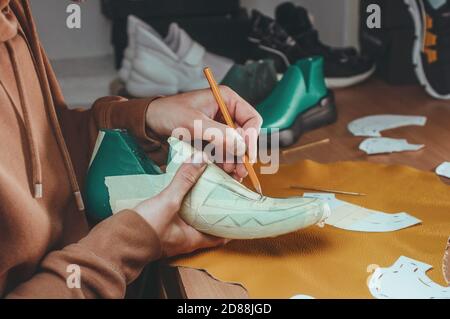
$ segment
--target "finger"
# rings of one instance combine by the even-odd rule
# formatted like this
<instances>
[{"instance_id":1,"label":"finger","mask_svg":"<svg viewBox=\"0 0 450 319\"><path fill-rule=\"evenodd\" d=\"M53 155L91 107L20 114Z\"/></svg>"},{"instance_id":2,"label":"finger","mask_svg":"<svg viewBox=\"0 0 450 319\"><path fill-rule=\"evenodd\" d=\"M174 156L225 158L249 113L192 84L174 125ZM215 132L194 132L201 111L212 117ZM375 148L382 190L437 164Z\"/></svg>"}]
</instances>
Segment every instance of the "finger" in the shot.
<instances>
[{"instance_id":1,"label":"finger","mask_svg":"<svg viewBox=\"0 0 450 319\"><path fill-rule=\"evenodd\" d=\"M181 165L170 184L163 192L165 196L163 197L171 200L171 201L180 205L185 196L196 183L206 168L206 158L203 152L195 152L191 158L186 162Z\"/></svg>"},{"instance_id":2,"label":"finger","mask_svg":"<svg viewBox=\"0 0 450 319\"><path fill-rule=\"evenodd\" d=\"M239 131L240 135L244 137L244 141L246 144L248 154L249 152L250 159L254 162L256 158L257 148L257 142L261 127L263 122L262 118L255 108L253 107L230 88L221 85L221 92L224 96L228 108L231 116L234 120L236 125L241 128Z\"/></svg>"},{"instance_id":3,"label":"finger","mask_svg":"<svg viewBox=\"0 0 450 319\"><path fill-rule=\"evenodd\" d=\"M202 136L204 140L213 143L217 151L222 152L216 156L219 157L225 158L227 154L239 156L243 156L245 154L247 146L246 147L245 139L241 136L237 130L231 128L227 125L206 117L202 121L202 130L203 128Z\"/></svg>"},{"instance_id":4,"label":"finger","mask_svg":"<svg viewBox=\"0 0 450 319\"><path fill-rule=\"evenodd\" d=\"M228 87L224 86L220 86L220 89L223 96L226 104L231 116L235 120L235 124L245 129L254 128L258 132L260 131L263 121L261 115L256 111L257 110L241 97L234 91Z\"/></svg>"},{"instance_id":5,"label":"finger","mask_svg":"<svg viewBox=\"0 0 450 319\"><path fill-rule=\"evenodd\" d=\"M234 172L235 171L235 167L236 167L234 163L223 163L222 168L226 173L230 174Z\"/></svg>"},{"instance_id":6,"label":"finger","mask_svg":"<svg viewBox=\"0 0 450 319\"><path fill-rule=\"evenodd\" d=\"M239 182L242 182L243 178L238 174L236 172L236 165L233 164L229 165L221 164L217 164L218 168L219 167L232 177L234 179Z\"/></svg>"},{"instance_id":7,"label":"finger","mask_svg":"<svg viewBox=\"0 0 450 319\"><path fill-rule=\"evenodd\" d=\"M242 178L235 173L233 173L232 172L231 177L240 183L242 183L243 179L244 178Z\"/></svg>"},{"instance_id":8,"label":"finger","mask_svg":"<svg viewBox=\"0 0 450 319\"><path fill-rule=\"evenodd\" d=\"M242 179L248 176L248 172L244 164L240 163L236 165L235 173L238 177Z\"/></svg>"},{"instance_id":9,"label":"finger","mask_svg":"<svg viewBox=\"0 0 450 319\"><path fill-rule=\"evenodd\" d=\"M247 149L247 154L251 163L256 163L257 159L258 147L258 139L260 132L259 128L258 130L254 128L252 123L247 123L245 127L239 127L237 130L240 135L244 137L244 139Z\"/></svg>"}]
</instances>

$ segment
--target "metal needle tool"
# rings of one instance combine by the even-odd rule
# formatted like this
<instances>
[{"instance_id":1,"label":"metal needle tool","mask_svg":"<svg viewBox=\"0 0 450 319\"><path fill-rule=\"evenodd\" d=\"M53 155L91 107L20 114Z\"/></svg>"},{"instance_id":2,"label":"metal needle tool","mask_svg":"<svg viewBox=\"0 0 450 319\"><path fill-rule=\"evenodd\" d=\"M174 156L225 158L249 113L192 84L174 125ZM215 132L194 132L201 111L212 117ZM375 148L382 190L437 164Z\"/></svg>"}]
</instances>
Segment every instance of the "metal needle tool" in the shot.
<instances>
[{"instance_id":1,"label":"metal needle tool","mask_svg":"<svg viewBox=\"0 0 450 319\"><path fill-rule=\"evenodd\" d=\"M309 190L322 192L326 192L331 193L348 195L357 196L365 196L368 194L353 192L337 190L322 188L312 187L300 185L294 185L289 187L292 189Z\"/></svg>"}]
</instances>

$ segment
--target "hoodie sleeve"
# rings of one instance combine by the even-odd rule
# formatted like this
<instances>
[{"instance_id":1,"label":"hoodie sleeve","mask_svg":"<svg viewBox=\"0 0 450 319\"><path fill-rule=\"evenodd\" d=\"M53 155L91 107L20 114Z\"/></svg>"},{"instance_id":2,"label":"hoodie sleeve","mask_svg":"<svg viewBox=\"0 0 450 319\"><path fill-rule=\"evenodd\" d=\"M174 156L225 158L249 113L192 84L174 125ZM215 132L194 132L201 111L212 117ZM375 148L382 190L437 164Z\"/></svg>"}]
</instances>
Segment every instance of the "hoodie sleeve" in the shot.
<instances>
[{"instance_id":1,"label":"hoodie sleeve","mask_svg":"<svg viewBox=\"0 0 450 319\"><path fill-rule=\"evenodd\" d=\"M53 251L44 258L36 275L13 290L5 298L55 298L59 299L68 298L124 298L127 286L136 279L146 264L159 258L161 253L160 242L153 228L134 211L125 210L102 222L92 229L88 235L77 243L67 246L61 250Z\"/></svg>"},{"instance_id":2,"label":"hoodie sleeve","mask_svg":"<svg viewBox=\"0 0 450 319\"><path fill-rule=\"evenodd\" d=\"M65 233L66 229L62 229L45 215L42 220L45 224L29 222L29 215L17 210L16 202L22 190L14 180L2 180L2 184L8 182L10 187L1 187L2 202L0 206L0 234L1 242L0 265L0 291L10 298L124 298L127 285L134 281L148 263L159 258L161 253L161 244L155 231L142 217L132 210L125 210L105 220L89 231L85 217L81 214L75 217L69 215L76 207L68 203L66 213L60 216L51 216L65 220L61 225L76 229L72 236L67 235L60 238L50 238L51 233L42 235L35 227L44 227L44 231L53 227L58 230L54 234ZM153 98L131 101L118 97L109 97L98 100L90 110L69 110L65 104L58 84L45 54L41 48L35 28L28 1L11 1L11 7L27 39L46 105L49 121L53 128L53 132L49 129L47 134L55 134L60 145L65 142L69 147L70 159L64 147L60 147L68 167L71 161L75 165L78 183L83 186L91 150L100 128L121 128L129 130L139 138L152 144L156 150L160 146L160 142L145 130L146 112ZM32 241L37 236L43 241L54 242L50 247L40 247ZM5 11L4 6L10 2L0 0L1 17ZM33 201L33 205L40 206L44 212L47 204ZM29 261L26 257L28 252L37 260ZM35 221L42 221L36 213ZM71 181L75 181L72 172L70 172ZM76 285L78 274L80 286ZM65 241L73 243L65 246ZM25 252L21 255L21 246Z\"/></svg>"},{"instance_id":3,"label":"hoodie sleeve","mask_svg":"<svg viewBox=\"0 0 450 319\"><path fill-rule=\"evenodd\" d=\"M90 109L69 109L65 103L62 93L53 70L43 49L41 47L43 60L46 72L49 88L51 92L58 118L73 164L79 184L83 187L85 177L92 151L100 129L126 129L132 133L139 141L141 145L150 157L159 165L164 165L167 158L168 150L168 145L164 139L147 128L146 127L146 115L151 102L160 97L152 97L141 99L127 99L122 97L116 96L103 97L94 102Z\"/></svg>"},{"instance_id":4,"label":"hoodie sleeve","mask_svg":"<svg viewBox=\"0 0 450 319\"><path fill-rule=\"evenodd\" d=\"M121 128L129 130L133 135L140 139L154 144L156 150L161 145L159 137L155 134L146 128L146 115L150 103L159 97L155 97L140 99L134 99L130 100L117 96L111 96L98 99L92 106L92 116L97 128Z\"/></svg>"},{"instance_id":5,"label":"hoodie sleeve","mask_svg":"<svg viewBox=\"0 0 450 319\"><path fill-rule=\"evenodd\" d=\"M58 117L62 130L79 182L82 185L88 166L89 161L100 129L126 129L136 137L147 154L159 165L163 165L167 157L167 142L162 142L162 138L146 128L145 118L149 105L156 98L138 99L128 100L122 97L114 96L99 98L89 110L81 109L68 109L64 104L58 104L57 111Z\"/></svg>"}]
</instances>

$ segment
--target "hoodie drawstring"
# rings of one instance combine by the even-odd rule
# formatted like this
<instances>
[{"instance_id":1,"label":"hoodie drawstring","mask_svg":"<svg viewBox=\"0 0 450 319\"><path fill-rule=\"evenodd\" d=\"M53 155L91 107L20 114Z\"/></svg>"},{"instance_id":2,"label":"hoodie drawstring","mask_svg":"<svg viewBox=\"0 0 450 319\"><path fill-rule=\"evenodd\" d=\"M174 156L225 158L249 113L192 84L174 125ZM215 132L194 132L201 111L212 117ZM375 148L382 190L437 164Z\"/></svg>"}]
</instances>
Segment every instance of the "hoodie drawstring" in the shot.
<instances>
[{"instance_id":1,"label":"hoodie drawstring","mask_svg":"<svg viewBox=\"0 0 450 319\"><path fill-rule=\"evenodd\" d=\"M41 48L37 40L38 37L31 11L29 4L27 0L22 0L22 4L24 11L30 30L33 35L30 40L32 48L35 53L37 71L45 101L45 105L50 116L52 127L56 137L59 148L64 160L64 162L69 179L76 204L79 211L83 212L85 208L81 193L71 160L70 155L65 142L57 116L53 99L51 95L50 88L41 84L48 83L48 79L46 75L46 71L44 65Z\"/></svg>"},{"instance_id":2,"label":"hoodie drawstring","mask_svg":"<svg viewBox=\"0 0 450 319\"><path fill-rule=\"evenodd\" d=\"M32 184L34 188L33 193L34 198L42 198L43 194L42 179L42 168L39 156L39 152L33 135L33 131L32 124L30 120L29 109L28 102L23 90L23 79L20 70L18 66L17 58L10 42L10 41L5 42L7 50L10 56L14 73L17 83L18 90L20 102L22 109L25 130L28 143L29 152L31 157L31 164ZM11 95L10 97L11 101L12 99Z\"/></svg>"},{"instance_id":3,"label":"hoodie drawstring","mask_svg":"<svg viewBox=\"0 0 450 319\"><path fill-rule=\"evenodd\" d=\"M45 85L48 81L44 64L40 45L38 41L38 37L29 5L27 0L21 0L22 7L26 17L26 26L32 35L29 39L25 38L30 48L37 72L38 77L44 99L44 104L50 119L51 125L57 141L58 147L63 157L64 163L76 204L79 211L83 212L85 207L69 153L59 123L49 86ZM43 194L41 165L38 153L34 143L32 131L30 123L26 100L21 81L18 80L19 90L24 115L27 131L29 138L30 152L35 164L32 164L34 188L35 197L40 198ZM16 60L13 64L19 79L20 74L15 55L11 45L9 49L12 60Z\"/></svg>"},{"instance_id":4,"label":"hoodie drawstring","mask_svg":"<svg viewBox=\"0 0 450 319\"><path fill-rule=\"evenodd\" d=\"M64 162L71 186L77 207L79 211L84 211L85 209L84 203L81 194L70 156L60 127L52 97L48 86L43 87L42 83L48 83L48 81L41 52L41 48L37 40L38 37L31 11L27 0L22 0L22 4L27 21L32 35L30 43L32 47L32 52L35 52L36 63L37 71L44 97L47 110L50 116L50 119L52 123L52 127L56 137L60 151L64 159Z\"/></svg>"}]
</instances>

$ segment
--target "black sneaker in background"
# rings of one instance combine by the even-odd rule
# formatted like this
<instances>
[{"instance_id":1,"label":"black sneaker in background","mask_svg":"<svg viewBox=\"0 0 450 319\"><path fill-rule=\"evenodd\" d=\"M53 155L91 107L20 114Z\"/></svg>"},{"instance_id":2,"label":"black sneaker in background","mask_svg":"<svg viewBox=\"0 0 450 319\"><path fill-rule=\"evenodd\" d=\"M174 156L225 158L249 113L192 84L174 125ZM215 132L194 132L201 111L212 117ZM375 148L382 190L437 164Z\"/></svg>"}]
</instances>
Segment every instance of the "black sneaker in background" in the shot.
<instances>
[{"instance_id":1,"label":"black sneaker in background","mask_svg":"<svg viewBox=\"0 0 450 319\"><path fill-rule=\"evenodd\" d=\"M250 33L247 40L253 45L253 52L251 59L255 60L270 59L274 61L276 69L278 73L284 73L291 64L302 58L308 57L308 54L301 49L293 38L288 35L283 28L278 25L275 20L263 14L256 10L252 10L250 16Z\"/></svg>"},{"instance_id":2,"label":"black sneaker in background","mask_svg":"<svg viewBox=\"0 0 450 319\"><path fill-rule=\"evenodd\" d=\"M307 49L316 50L327 53L332 53L341 57L355 56L359 53L355 48L351 47L339 48L334 48L324 45L319 39L317 30L314 29L312 19L306 9L300 6L296 6L290 2L286 2L277 6L275 12L276 22L290 35L296 37L301 37L302 35L308 38L308 35L313 41L307 41L305 44Z\"/></svg>"},{"instance_id":3,"label":"black sneaker in background","mask_svg":"<svg viewBox=\"0 0 450 319\"><path fill-rule=\"evenodd\" d=\"M327 86L333 88L350 86L356 84L365 80L373 74L375 70L374 64L370 58L359 54L355 48L334 48L326 45L321 42L317 30L315 29L305 8L287 2L278 6L275 13L276 21L281 28L296 41L299 47L309 56L319 55L324 57L324 69Z\"/></svg>"},{"instance_id":4,"label":"black sneaker in background","mask_svg":"<svg viewBox=\"0 0 450 319\"><path fill-rule=\"evenodd\" d=\"M441 99L450 99L450 0L405 0L415 25L415 34L416 38L413 50L413 62L415 66L415 71L420 82L431 96Z\"/></svg>"}]
</instances>

